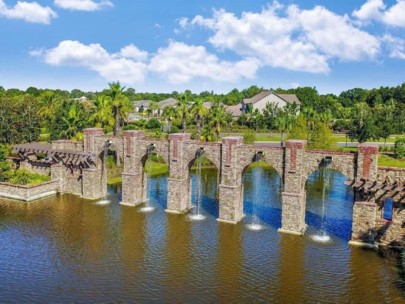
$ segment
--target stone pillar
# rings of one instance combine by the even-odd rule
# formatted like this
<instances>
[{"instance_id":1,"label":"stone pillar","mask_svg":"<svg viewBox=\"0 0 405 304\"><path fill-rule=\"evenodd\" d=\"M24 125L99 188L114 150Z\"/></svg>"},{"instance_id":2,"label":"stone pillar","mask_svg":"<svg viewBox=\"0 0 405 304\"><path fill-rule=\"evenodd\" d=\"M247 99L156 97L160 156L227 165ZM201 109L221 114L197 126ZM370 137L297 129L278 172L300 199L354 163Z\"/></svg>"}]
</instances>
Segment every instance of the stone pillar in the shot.
<instances>
[{"instance_id":1,"label":"stone pillar","mask_svg":"<svg viewBox=\"0 0 405 304\"><path fill-rule=\"evenodd\" d=\"M143 171L142 158L142 151L139 147L138 141L144 137L144 131L130 130L124 132L124 147L123 151L124 159L124 167L122 175L122 200L119 204L131 206L134 206L147 201L146 184L146 175Z\"/></svg>"},{"instance_id":2,"label":"stone pillar","mask_svg":"<svg viewBox=\"0 0 405 304\"><path fill-rule=\"evenodd\" d=\"M302 174L304 163L303 157L306 141L300 140L288 140L286 144L285 153L285 157L284 184L285 188L282 194L282 226L278 231L280 232L303 235L306 229L305 219L306 199L306 192L303 185L304 185Z\"/></svg>"},{"instance_id":3,"label":"stone pillar","mask_svg":"<svg viewBox=\"0 0 405 304\"><path fill-rule=\"evenodd\" d=\"M377 204L373 202L362 201L358 201L354 203L353 210L353 215L352 230L351 241L348 243L352 245L369 246L374 246L374 239L376 235L375 227L376 227L377 208L378 208Z\"/></svg>"},{"instance_id":4,"label":"stone pillar","mask_svg":"<svg viewBox=\"0 0 405 304\"><path fill-rule=\"evenodd\" d=\"M167 204L166 212L178 214L187 212L191 207L191 194L190 187L191 183L190 181L188 164L184 159L183 155L186 151L183 150L184 142L189 141L192 136L188 133L176 133L169 135L169 176L168 181Z\"/></svg>"},{"instance_id":5,"label":"stone pillar","mask_svg":"<svg viewBox=\"0 0 405 304\"><path fill-rule=\"evenodd\" d=\"M103 137L104 135L103 129L99 128L88 128L83 130L84 136L84 147L83 145L84 152L90 153L94 153L96 157L95 160L95 164L91 164L90 168L84 168L82 172L82 197L88 199L98 199L107 196L107 171L106 166L104 160L104 142L100 145L100 137Z\"/></svg>"},{"instance_id":6,"label":"stone pillar","mask_svg":"<svg viewBox=\"0 0 405 304\"><path fill-rule=\"evenodd\" d=\"M63 194L64 193L66 192L65 188L67 177L66 169L65 165L58 163L56 163L51 165L51 180L54 181L58 181L58 192Z\"/></svg>"},{"instance_id":7,"label":"stone pillar","mask_svg":"<svg viewBox=\"0 0 405 304\"><path fill-rule=\"evenodd\" d=\"M362 143L364 144L359 144L358 148L357 169L357 176L356 174L357 179L372 180L377 180L378 162L378 156L379 146L372 144L366 144Z\"/></svg>"},{"instance_id":8,"label":"stone pillar","mask_svg":"<svg viewBox=\"0 0 405 304\"><path fill-rule=\"evenodd\" d=\"M219 216L218 221L235 224L244 218L243 210L243 188L242 181L240 177L238 162L237 147L243 144L243 138L238 136L239 137L227 137L223 138L222 142L221 171L220 184L218 188L219 192Z\"/></svg>"},{"instance_id":9,"label":"stone pillar","mask_svg":"<svg viewBox=\"0 0 405 304\"><path fill-rule=\"evenodd\" d=\"M82 198L89 199L93 200L102 198L106 196L107 192L106 181L100 168L94 168L87 168L82 170Z\"/></svg>"}]
</instances>

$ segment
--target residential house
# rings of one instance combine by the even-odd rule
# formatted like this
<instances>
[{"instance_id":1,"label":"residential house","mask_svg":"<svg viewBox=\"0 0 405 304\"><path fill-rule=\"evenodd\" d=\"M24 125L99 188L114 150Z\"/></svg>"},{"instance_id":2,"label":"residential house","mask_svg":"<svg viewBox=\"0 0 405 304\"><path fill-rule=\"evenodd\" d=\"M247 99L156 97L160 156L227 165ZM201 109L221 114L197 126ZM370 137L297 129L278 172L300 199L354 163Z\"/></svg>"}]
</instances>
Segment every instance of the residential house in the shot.
<instances>
[{"instance_id":1,"label":"residential house","mask_svg":"<svg viewBox=\"0 0 405 304\"><path fill-rule=\"evenodd\" d=\"M295 103L299 106L302 104L295 94L278 94L272 91L264 91L259 93L251 98L247 99L243 99L241 106L241 111L246 113L250 104L252 110L257 109L262 112L265 107L267 103L273 104L277 104L279 108L284 108L287 104L291 103Z\"/></svg>"}]
</instances>

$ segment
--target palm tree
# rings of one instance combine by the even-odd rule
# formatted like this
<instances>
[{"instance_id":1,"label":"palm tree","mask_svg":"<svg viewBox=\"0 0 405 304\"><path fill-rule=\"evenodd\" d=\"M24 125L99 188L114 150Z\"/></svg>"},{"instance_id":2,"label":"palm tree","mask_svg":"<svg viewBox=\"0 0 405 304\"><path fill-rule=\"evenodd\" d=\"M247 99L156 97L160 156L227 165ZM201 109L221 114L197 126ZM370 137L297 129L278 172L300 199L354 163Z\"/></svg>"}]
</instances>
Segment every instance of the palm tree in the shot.
<instances>
[{"instance_id":1,"label":"palm tree","mask_svg":"<svg viewBox=\"0 0 405 304\"><path fill-rule=\"evenodd\" d=\"M159 110L160 110L160 106L158 102L154 101L153 101L149 104L148 111L150 108L153 117L158 116Z\"/></svg>"},{"instance_id":2,"label":"palm tree","mask_svg":"<svg viewBox=\"0 0 405 304\"><path fill-rule=\"evenodd\" d=\"M276 117L275 124L277 128L281 133L281 146L284 146L285 140L285 132L289 130L293 127L297 115L298 109L298 108L297 104L293 103L289 103L283 109L278 111L278 115Z\"/></svg>"},{"instance_id":3,"label":"palm tree","mask_svg":"<svg viewBox=\"0 0 405 304\"><path fill-rule=\"evenodd\" d=\"M161 118L165 120L168 124L168 128L167 132L170 133L171 125L172 121L176 114L176 109L172 106L167 106L163 109L162 113Z\"/></svg>"},{"instance_id":4,"label":"palm tree","mask_svg":"<svg viewBox=\"0 0 405 304\"><path fill-rule=\"evenodd\" d=\"M95 112L90 116L90 120L94 125L96 127L106 128L110 130L114 127L115 122L112 111L112 104L111 99L109 96L103 95L98 95L95 101Z\"/></svg>"},{"instance_id":5,"label":"palm tree","mask_svg":"<svg viewBox=\"0 0 405 304\"><path fill-rule=\"evenodd\" d=\"M182 132L184 133L186 130L187 119L188 119L190 111L189 112L189 107L188 94L184 93L180 96L180 97L177 103L176 111L176 115L182 122Z\"/></svg>"},{"instance_id":6,"label":"palm tree","mask_svg":"<svg viewBox=\"0 0 405 304\"><path fill-rule=\"evenodd\" d=\"M206 107L204 105L204 100L200 98L195 101L191 108L191 113L194 118L195 118L197 126L197 136L199 139L201 132L202 123L204 116L206 116L208 112L208 111Z\"/></svg>"},{"instance_id":7,"label":"palm tree","mask_svg":"<svg viewBox=\"0 0 405 304\"><path fill-rule=\"evenodd\" d=\"M127 114L132 110L132 106L128 98L123 94L125 87L121 87L120 81L115 82L109 83L109 87L108 94L111 98L113 114L115 121L113 131L114 136L117 136L119 133L120 123L122 119L125 119Z\"/></svg>"},{"instance_id":8,"label":"palm tree","mask_svg":"<svg viewBox=\"0 0 405 304\"><path fill-rule=\"evenodd\" d=\"M214 105L210 110L208 117L209 125L210 127L214 128L217 139L218 141L219 139L219 135L221 131L222 127L228 124L228 116L225 107L217 101L216 101Z\"/></svg>"},{"instance_id":9,"label":"palm tree","mask_svg":"<svg viewBox=\"0 0 405 304\"><path fill-rule=\"evenodd\" d=\"M70 107L68 112L66 116L62 116L62 122L64 125L64 127L61 133L60 132L60 137L63 138L69 139L74 137L77 133L83 130L84 126L83 111L78 102L74 102Z\"/></svg>"}]
</instances>

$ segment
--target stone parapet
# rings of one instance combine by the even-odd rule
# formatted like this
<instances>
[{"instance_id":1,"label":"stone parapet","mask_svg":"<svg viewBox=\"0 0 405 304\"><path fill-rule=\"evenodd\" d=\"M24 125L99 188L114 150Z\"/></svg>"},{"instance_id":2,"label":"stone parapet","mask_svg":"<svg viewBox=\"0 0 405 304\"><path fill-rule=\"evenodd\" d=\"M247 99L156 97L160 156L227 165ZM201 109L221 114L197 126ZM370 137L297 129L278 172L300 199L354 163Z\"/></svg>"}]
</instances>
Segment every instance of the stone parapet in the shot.
<instances>
[{"instance_id":1,"label":"stone parapet","mask_svg":"<svg viewBox=\"0 0 405 304\"><path fill-rule=\"evenodd\" d=\"M29 202L35 200L48 196L57 194L58 187L58 183L55 181L46 182L41 184L32 186L20 185L16 185L8 183L0 183L0 196L2 197Z\"/></svg>"}]
</instances>

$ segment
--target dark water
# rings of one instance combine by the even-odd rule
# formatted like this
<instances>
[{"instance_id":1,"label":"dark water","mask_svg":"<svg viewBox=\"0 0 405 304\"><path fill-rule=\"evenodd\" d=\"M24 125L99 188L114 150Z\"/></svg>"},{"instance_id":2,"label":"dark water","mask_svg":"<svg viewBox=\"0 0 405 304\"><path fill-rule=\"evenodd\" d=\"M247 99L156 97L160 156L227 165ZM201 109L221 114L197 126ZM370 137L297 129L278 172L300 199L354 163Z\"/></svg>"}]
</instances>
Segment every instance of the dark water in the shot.
<instances>
[{"instance_id":1,"label":"dark water","mask_svg":"<svg viewBox=\"0 0 405 304\"><path fill-rule=\"evenodd\" d=\"M151 214L140 213L138 208L120 206L120 188L109 188L110 205L101 205L70 195L57 196L29 204L0 200L0 302L80 302L193 303L206 302L238 303L242 302L301 303L405 303L404 298L396 283L398 278L393 260L380 258L375 252L349 246L352 210L352 190L343 185L344 177L333 171L325 198L325 229L331 237L331 243L317 243L310 238L322 228L322 210L323 176L315 172L307 183L308 190L306 219L309 226L304 237L280 234L276 231L281 225L280 180L275 171L257 168L247 170L245 177L245 197L244 206L246 217L243 223L232 225L217 222L218 210L216 199L216 170L202 170L203 192L202 205L206 220L201 222L191 222L186 216L170 215L164 212L166 205L166 176L156 177L151 181L153 190L151 202L157 209ZM251 231L245 228L255 214L265 229L258 231ZM259 187L253 182L259 180Z\"/></svg>"}]
</instances>

